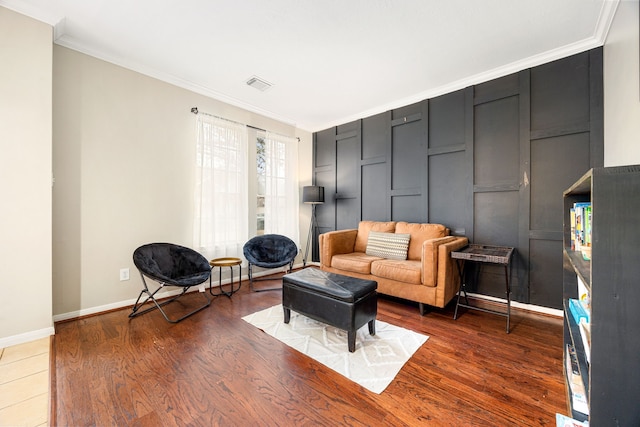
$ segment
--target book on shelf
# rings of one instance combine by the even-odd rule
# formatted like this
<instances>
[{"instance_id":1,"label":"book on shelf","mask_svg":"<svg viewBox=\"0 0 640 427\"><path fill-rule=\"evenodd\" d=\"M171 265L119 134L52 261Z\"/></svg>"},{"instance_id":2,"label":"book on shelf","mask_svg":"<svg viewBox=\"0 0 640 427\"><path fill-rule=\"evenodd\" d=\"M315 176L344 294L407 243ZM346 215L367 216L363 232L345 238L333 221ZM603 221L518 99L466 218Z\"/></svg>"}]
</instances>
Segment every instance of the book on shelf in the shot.
<instances>
[{"instance_id":1,"label":"book on shelf","mask_svg":"<svg viewBox=\"0 0 640 427\"><path fill-rule=\"evenodd\" d=\"M570 344L567 344L566 351L566 374L570 389L572 401L572 407L574 410L582 413L588 415L589 411L585 389L581 374L577 356L574 346Z\"/></svg>"},{"instance_id":2,"label":"book on shelf","mask_svg":"<svg viewBox=\"0 0 640 427\"><path fill-rule=\"evenodd\" d=\"M580 332L581 339L585 350L585 356L588 363L590 363L590 357L591 337L590 324L582 320L578 324Z\"/></svg>"},{"instance_id":3,"label":"book on shelf","mask_svg":"<svg viewBox=\"0 0 640 427\"><path fill-rule=\"evenodd\" d=\"M576 250L576 238L575 240L576 235L576 231L575 224L576 226L575 208L571 207L570 210L570 236L571 250Z\"/></svg>"},{"instance_id":4,"label":"book on shelf","mask_svg":"<svg viewBox=\"0 0 640 427\"><path fill-rule=\"evenodd\" d=\"M574 346L571 344L566 344L566 365L567 377L570 384L574 387L576 391L584 393L584 384L583 384L579 365L576 352Z\"/></svg>"},{"instance_id":5,"label":"book on shelf","mask_svg":"<svg viewBox=\"0 0 640 427\"><path fill-rule=\"evenodd\" d=\"M578 298L583 304L585 308L585 309L590 310L590 296L588 288L579 275L576 275L577 279Z\"/></svg>"},{"instance_id":6,"label":"book on shelf","mask_svg":"<svg viewBox=\"0 0 640 427\"><path fill-rule=\"evenodd\" d=\"M576 202L573 206L574 213L571 216L572 220L571 227L574 230L573 237L575 241L574 248L575 251L580 251L584 247L590 247L591 237L590 235L591 231L591 202Z\"/></svg>"},{"instance_id":7,"label":"book on shelf","mask_svg":"<svg viewBox=\"0 0 640 427\"><path fill-rule=\"evenodd\" d=\"M590 202L589 204L584 206L583 217L584 215L584 239L586 246L590 247L592 242L592 233L591 229L592 219L592 207Z\"/></svg>"},{"instance_id":8,"label":"book on shelf","mask_svg":"<svg viewBox=\"0 0 640 427\"><path fill-rule=\"evenodd\" d=\"M558 413L556 413L556 427L588 427L588 423L581 422L574 419Z\"/></svg>"},{"instance_id":9,"label":"book on shelf","mask_svg":"<svg viewBox=\"0 0 640 427\"><path fill-rule=\"evenodd\" d=\"M583 318L586 323L590 323L590 312L585 307L582 302L576 299L569 299L569 309L576 324L580 324L580 323Z\"/></svg>"},{"instance_id":10,"label":"book on shelf","mask_svg":"<svg viewBox=\"0 0 640 427\"><path fill-rule=\"evenodd\" d=\"M588 288L578 274L577 276L578 300L582 310L578 307L574 307L574 309L578 309L579 313L576 322L578 324L581 338L585 351L587 362L590 363L590 354L591 340L590 321L591 311L590 296ZM574 315L574 319L576 319L575 315L572 310L572 315Z\"/></svg>"}]
</instances>

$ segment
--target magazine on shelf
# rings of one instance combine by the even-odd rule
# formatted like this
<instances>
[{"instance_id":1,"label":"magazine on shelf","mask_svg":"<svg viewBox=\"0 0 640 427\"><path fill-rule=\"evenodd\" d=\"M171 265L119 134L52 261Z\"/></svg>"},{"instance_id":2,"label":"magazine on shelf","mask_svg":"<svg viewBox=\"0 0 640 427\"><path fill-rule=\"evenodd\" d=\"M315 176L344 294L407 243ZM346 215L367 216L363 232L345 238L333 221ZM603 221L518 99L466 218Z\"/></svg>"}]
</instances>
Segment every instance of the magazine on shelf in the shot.
<instances>
[{"instance_id":1,"label":"magazine on shelf","mask_svg":"<svg viewBox=\"0 0 640 427\"><path fill-rule=\"evenodd\" d=\"M572 402L572 407L574 410L588 415L588 406L586 394L575 349L572 344L567 344L566 351L566 374L570 387Z\"/></svg>"},{"instance_id":2,"label":"magazine on shelf","mask_svg":"<svg viewBox=\"0 0 640 427\"><path fill-rule=\"evenodd\" d=\"M590 324L582 320L578 324L582 341L585 351L585 356L588 363L590 363L590 357L591 337Z\"/></svg>"}]
</instances>

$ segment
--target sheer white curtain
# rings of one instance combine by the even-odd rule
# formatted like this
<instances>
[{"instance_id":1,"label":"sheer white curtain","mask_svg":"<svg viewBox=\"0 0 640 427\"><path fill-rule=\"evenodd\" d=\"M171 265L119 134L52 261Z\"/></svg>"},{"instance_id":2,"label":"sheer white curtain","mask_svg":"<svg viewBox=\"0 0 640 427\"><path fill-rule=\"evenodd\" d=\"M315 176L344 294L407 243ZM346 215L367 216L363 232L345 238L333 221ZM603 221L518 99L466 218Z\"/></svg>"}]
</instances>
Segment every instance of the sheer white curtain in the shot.
<instances>
[{"instance_id":1,"label":"sheer white curtain","mask_svg":"<svg viewBox=\"0 0 640 427\"><path fill-rule=\"evenodd\" d=\"M290 238L299 246L299 200L298 177L298 142L296 138L288 137L269 132L259 132L259 137L264 137L265 145L265 170L266 182L264 226L265 234L272 233L284 235Z\"/></svg>"},{"instance_id":2,"label":"sheer white curtain","mask_svg":"<svg viewBox=\"0 0 640 427\"><path fill-rule=\"evenodd\" d=\"M209 259L221 257L242 257L242 245L248 240L248 185L247 154L248 138L246 126L238 123L203 114L197 114L197 144L194 222L194 247Z\"/></svg>"}]
</instances>

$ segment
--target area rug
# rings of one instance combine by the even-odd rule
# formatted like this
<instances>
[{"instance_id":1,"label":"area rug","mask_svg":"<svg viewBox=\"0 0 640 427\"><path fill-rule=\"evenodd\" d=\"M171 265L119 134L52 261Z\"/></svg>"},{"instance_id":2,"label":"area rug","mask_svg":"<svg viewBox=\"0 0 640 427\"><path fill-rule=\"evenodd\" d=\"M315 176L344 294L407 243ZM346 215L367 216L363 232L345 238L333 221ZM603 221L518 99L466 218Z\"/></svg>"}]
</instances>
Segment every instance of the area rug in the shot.
<instances>
[{"instance_id":1,"label":"area rug","mask_svg":"<svg viewBox=\"0 0 640 427\"><path fill-rule=\"evenodd\" d=\"M367 324L357 331L356 350L353 354L347 351L347 332L316 321L291 310L291 319L289 324L284 323L282 305L277 305L244 317L244 320L284 343L321 363L358 384L375 393L382 393L413 354L427 341L428 337L406 329L376 320L376 336L370 336Z\"/></svg>"}]
</instances>

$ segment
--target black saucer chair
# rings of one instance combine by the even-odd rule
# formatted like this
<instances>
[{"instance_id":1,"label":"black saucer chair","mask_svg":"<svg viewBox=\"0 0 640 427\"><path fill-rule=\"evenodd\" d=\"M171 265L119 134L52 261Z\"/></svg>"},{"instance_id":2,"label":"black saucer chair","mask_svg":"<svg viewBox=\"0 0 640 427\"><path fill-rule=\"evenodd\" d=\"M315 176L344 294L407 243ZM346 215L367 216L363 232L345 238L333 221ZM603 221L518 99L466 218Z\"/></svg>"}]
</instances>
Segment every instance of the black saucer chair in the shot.
<instances>
[{"instance_id":1,"label":"black saucer chair","mask_svg":"<svg viewBox=\"0 0 640 427\"><path fill-rule=\"evenodd\" d=\"M168 322L176 323L209 306L211 301L205 292L199 292L206 300L205 304L177 319L170 319L162 307L176 300L185 294L191 287L200 285L208 280L211 288L211 268L207 259L199 253L189 248L169 243L151 243L138 247L133 254L133 260L141 275L143 287L129 315L130 318L146 313L157 308ZM160 302L155 298L156 294L167 286L183 288L179 294L167 300ZM159 287L152 292L147 285L145 277L153 280L159 283ZM154 305L142 311L137 311L150 300ZM142 295L146 295L145 299L141 302Z\"/></svg>"},{"instance_id":2,"label":"black saucer chair","mask_svg":"<svg viewBox=\"0 0 640 427\"><path fill-rule=\"evenodd\" d=\"M280 290L280 288L254 289L253 282L264 280L274 280L271 278L267 278L259 279L253 278L253 266L270 269L276 268L288 265L288 272L292 271L294 260L298 253L298 249L295 243L286 236L274 234L267 234L254 237L244 244L243 253L248 262L248 274L250 282L250 289L255 292L274 290Z\"/></svg>"}]
</instances>

